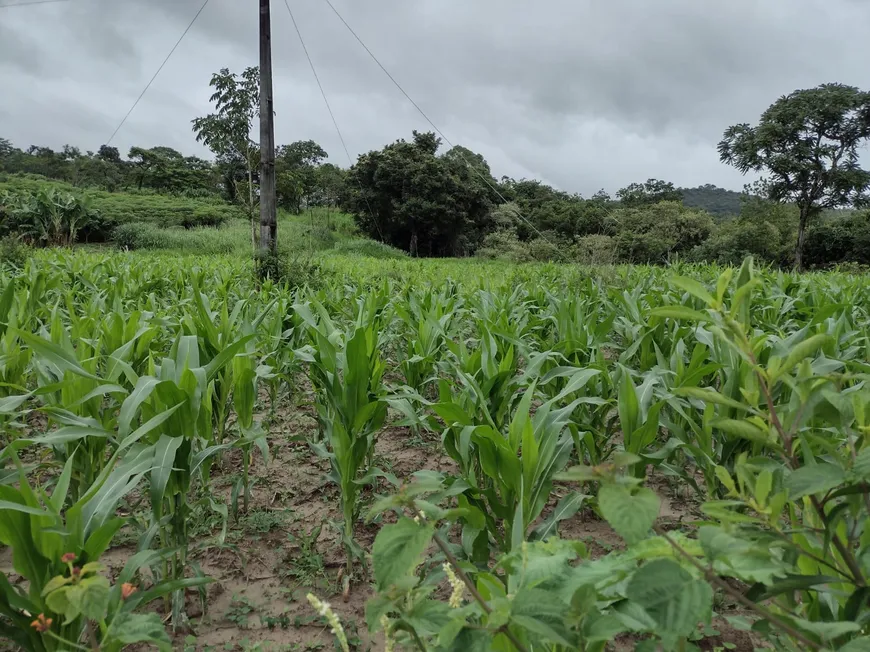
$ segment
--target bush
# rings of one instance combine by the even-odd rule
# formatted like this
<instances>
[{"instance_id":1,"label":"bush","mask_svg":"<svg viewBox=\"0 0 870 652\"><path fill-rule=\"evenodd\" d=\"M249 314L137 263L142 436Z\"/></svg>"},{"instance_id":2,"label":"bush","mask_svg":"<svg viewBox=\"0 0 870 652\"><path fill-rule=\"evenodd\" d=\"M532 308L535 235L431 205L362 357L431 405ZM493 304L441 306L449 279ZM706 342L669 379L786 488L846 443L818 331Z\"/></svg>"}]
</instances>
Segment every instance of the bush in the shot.
<instances>
[{"instance_id":1,"label":"bush","mask_svg":"<svg viewBox=\"0 0 870 652\"><path fill-rule=\"evenodd\" d=\"M687 208L678 202L668 201L648 206L614 211L613 216L617 224L616 246L620 261L634 263L665 263L674 255L686 254L703 243L712 233L714 224L711 216L704 211Z\"/></svg>"},{"instance_id":2,"label":"bush","mask_svg":"<svg viewBox=\"0 0 870 652\"><path fill-rule=\"evenodd\" d=\"M23 243L20 239L14 236L7 236L0 238L0 267L18 269L23 268L30 255L30 248Z\"/></svg>"},{"instance_id":3,"label":"bush","mask_svg":"<svg viewBox=\"0 0 870 652\"><path fill-rule=\"evenodd\" d=\"M128 223L149 223L163 228L180 227L188 229L205 226L219 226L240 215L238 208L215 198L200 198L158 194L152 191L122 192L116 193L94 190L83 191L70 184L50 180L33 175L17 175L0 182L0 195L6 193L18 196L35 196L41 191L70 193L85 198L96 217L87 227L81 230L81 239L88 241L100 241L109 240L116 226Z\"/></svg>"},{"instance_id":4,"label":"bush","mask_svg":"<svg viewBox=\"0 0 870 652\"><path fill-rule=\"evenodd\" d=\"M820 221L808 230L804 248L804 260L808 266L819 267L845 263L855 263L863 265L870 265L870 211L851 213L831 219Z\"/></svg>"},{"instance_id":5,"label":"bush","mask_svg":"<svg viewBox=\"0 0 870 652\"><path fill-rule=\"evenodd\" d=\"M591 235L582 237L576 239L574 244L571 249L570 256L573 260L581 264L588 265L611 265L617 262L617 254L616 243L613 237L606 235Z\"/></svg>"},{"instance_id":6,"label":"bush","mask_svg":"<svg viewBox=\"0 0 870 652\"><path fill-rule=\"evenodd\" d=\"M383 243L366 239L354 239L337 243L335 251L347 255L351 255L382 259L396 259L407 258L407 253Z\"/></svg>"},{"instance_id":7,"label":"bush","mask_svg":"<svg viewBox=\"0 0 870 652\"><path fill-rule=\"evenodd\" d=\"M117 226L113 233L113 240L119 248L127 250L150 249L159 249L168 248L168 240L164 231L151 224L138 222L134 222Z\"/></svg>"},{"instance_id":8,"label":"bush","mask_svg":"<svg viewBox=\"0 0 870 652\"><path fill-rule=\"evenodd\" d=\"M218 229L206 227L190 229L177 228L163 229L148 223L131 223L118 226L113 233L113 241L120 249L137 250L141 249L154 250L165 249L204 255L213 254L224 254L242 252L250 252L250 233L246 225L239 225L234 228L222 228Z\"/></svg>"},{"instance_id":9,"label":"bush","mask_svg":"<svg viewBox=\"0 0 870 652\"><path fill-rule=\"evenodd\" d=\"M255 258L255 268L257 276L261 280L269 279L276 283L282 283L292 287L298 287L307 286L314 289L319 285L320 277L320 265L307 256L292 256L279 250L278 252L258 252Z\"/></svg>"},{"instance_id":10,"label":"bush","mask_svg":"<svg viewBox=\"0 0 870 652\"><path fill-rule=\"evenodd\" d=\"M511 229L501 229L490 233L485 236L476 254L479 258L505 260L513 262L530 262L526 247L519 239L515 230Z\"/></svg>"}]
</instances>

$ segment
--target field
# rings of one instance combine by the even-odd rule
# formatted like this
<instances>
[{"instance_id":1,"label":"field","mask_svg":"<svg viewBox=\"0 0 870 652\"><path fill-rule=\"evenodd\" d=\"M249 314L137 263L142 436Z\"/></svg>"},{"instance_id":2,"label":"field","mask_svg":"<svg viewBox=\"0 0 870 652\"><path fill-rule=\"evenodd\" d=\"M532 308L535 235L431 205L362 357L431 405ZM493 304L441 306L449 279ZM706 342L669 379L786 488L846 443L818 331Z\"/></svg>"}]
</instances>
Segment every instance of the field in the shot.
<instances>
[{"instance_id":1,"label":"field","mask_svg":"<svg viewBox=\"0 0 870 652\"><path fill-rule=\"evenodd\" d=\"M870 388L870 287L866 277L837 273L795 275L751 266L586 267L320 254L293 283L258 282L241 255L41 250L22 268L0 268L0 634L24 650L121 649L128 645L197 650L726 650L868 650L870 555Z\"/></svg>"}]
</instances>

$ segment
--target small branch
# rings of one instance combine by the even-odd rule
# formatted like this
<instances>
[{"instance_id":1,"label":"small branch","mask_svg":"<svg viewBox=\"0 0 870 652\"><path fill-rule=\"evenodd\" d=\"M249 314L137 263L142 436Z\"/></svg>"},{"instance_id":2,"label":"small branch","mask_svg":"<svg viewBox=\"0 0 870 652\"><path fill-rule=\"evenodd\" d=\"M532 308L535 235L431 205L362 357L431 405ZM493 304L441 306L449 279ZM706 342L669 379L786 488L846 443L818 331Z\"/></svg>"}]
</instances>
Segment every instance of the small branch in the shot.
<instances>
[{"instance_id":1,"label":"small branch","mask_svg":"<svg viewBox=\"0 0 870 652\"><path fill-rule=\"evenodd\" d=\"M749 599L726 583L710 568L706 567L686 551L660 527L654 526L654 531L668 542L675 551L702 573L707 581L716 586L746 608L756 612L793 638L801 643L809 649L818 651L822 649L820 645L807 638L803 634L781 619L767 608Z\"/></svg>"},{"instance_id":2,"label":"small branch","mask_svg":"<svg viewBox=\"0 0 870 652\"><path fill-rule=\"evenodd\" d=\"M487 615L491 614L492 610L486 601L478 591L475 584L464 572L455 556L451 553L448 547L437 534L433 534L433 539L457 575ZM528 650L516 637L505 624L495 630L498 633L503 633L511 642L519 652L528 652Z\"/></svg>"}]
</instances>

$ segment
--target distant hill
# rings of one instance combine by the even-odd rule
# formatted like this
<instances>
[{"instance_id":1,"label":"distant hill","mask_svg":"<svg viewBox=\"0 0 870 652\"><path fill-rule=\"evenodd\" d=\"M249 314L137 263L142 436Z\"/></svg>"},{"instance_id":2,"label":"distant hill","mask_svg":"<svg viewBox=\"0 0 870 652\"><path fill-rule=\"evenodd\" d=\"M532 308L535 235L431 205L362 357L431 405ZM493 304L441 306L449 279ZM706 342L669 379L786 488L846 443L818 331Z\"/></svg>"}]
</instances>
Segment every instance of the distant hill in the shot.
<instances>
[{"instance_id":1,"label":"distant hill","mask_svg":"<svg viewBox=\"0 0 870 652\"><path fill-rule=\"evenodd\" d=\"M681 188L680 190L683 194L683 203L689 207L700 208L719 218L724 218L736 216L740 213L742 192L723 189L711 184L707 184L694 188Z\"/></svg>"}]
</instances>

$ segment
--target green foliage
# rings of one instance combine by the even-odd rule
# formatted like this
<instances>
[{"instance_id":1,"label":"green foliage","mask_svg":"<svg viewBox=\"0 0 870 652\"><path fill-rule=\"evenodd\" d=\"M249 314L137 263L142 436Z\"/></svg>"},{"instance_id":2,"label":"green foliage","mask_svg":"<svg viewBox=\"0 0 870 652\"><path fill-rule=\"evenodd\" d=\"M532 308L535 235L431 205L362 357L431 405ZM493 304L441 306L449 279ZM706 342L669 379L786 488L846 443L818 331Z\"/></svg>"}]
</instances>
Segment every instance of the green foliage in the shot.
<instances>
[{"instance_id":1,"label":"green foliage","mask_svg":"<svg viewBox=\"0 0 870 652\"><path fill-rule=\"evenodd\" d=\"M383 243L366 239L356 238L338 242L335 247L335 251L344 255L357 256L380 259L401 259L407 257L406 252Z\"/></svg>"},{"instance_id":2,"label":"green foliage","mask_svg":"<svg viewBox=\"0 0 870 652\"><path fill-rule=\"evenodd\" d=\"M803 250L807 226L823 209L851 205L861 201L870 186L870 172L860 166L859 148L870 136L870 94L854 87L831 83L812 89L798 90L779 99L763 113L757 126L742 124L729 127L719 145L720 159L745 173L750 171L763 172L768 175L762 185L765 194L770 200L793 202L800 210L795 253L795 264L799 270L803 267Z\"/></svg>"},{"instance_id":3,"label":"green foliage","mask_svg":"<svg viewBox=\"0 0 870 652\"><path fill-rule=\"evenodd\" d=\"M706 240L714 228L712 218L704 212L688 208L677 202L670 201L639 208L620 209L613 212L612 217L617 225L615 238L617 253L621 261L636 263L664 263L674 256L684 255Z\"/></svg>"},{"instance_id":4,"label":"green foliage","mask_svg":"<svg viewBox=\"0 0 870 652\"><path fill-rule=\"evenodd\" d=\"M844 215L818 221L808 229L804 253L806 266L819 267L835 264L854 263L862 265L870 265L870 211L848 213Z\"/></svg>"},{"instance_id":5,"label":"green foliage","mask_svg":"<svg viewBox=\"0 0 870 652\"><path fill-rule=\"evenodd\" d=\"M487 226L494 193L481 176L493 186L495 182L483 158L463 148L454 148L440 156L436 153L441 141L432 133L415 133L413 142L399 141L380 150L361 155L349 173L346 188L348 195L346 206L354 215L361 231L372 238L409 252L413 255L430 256L456 255L473 250Z\"/></svg>"},{"instance_id":6,"label":"green foliage","mask_svg":"<svg viewBox=\"0 0 870 652\"><path fill-rule=\"evenodd\" d=\"M646 183L634 183L617 191L616 195L621 207L628 208L635 208L654 205L663 202L672 202L681 203L683 199L683 192L675 188L672 183L650 178Z\"/></svg>"},{"instance_id":7,"label":"green foliage","mask_svg":"<svg viewBox=\"0 0 870 652\"><path fill-rule=\"evenodd\" d=\"M4 266L9 269L13 269L22 268L29 257L30 253L30 249L18 236L8 235L0 238L0 266Z\"/></svg>"}]
</instances>

